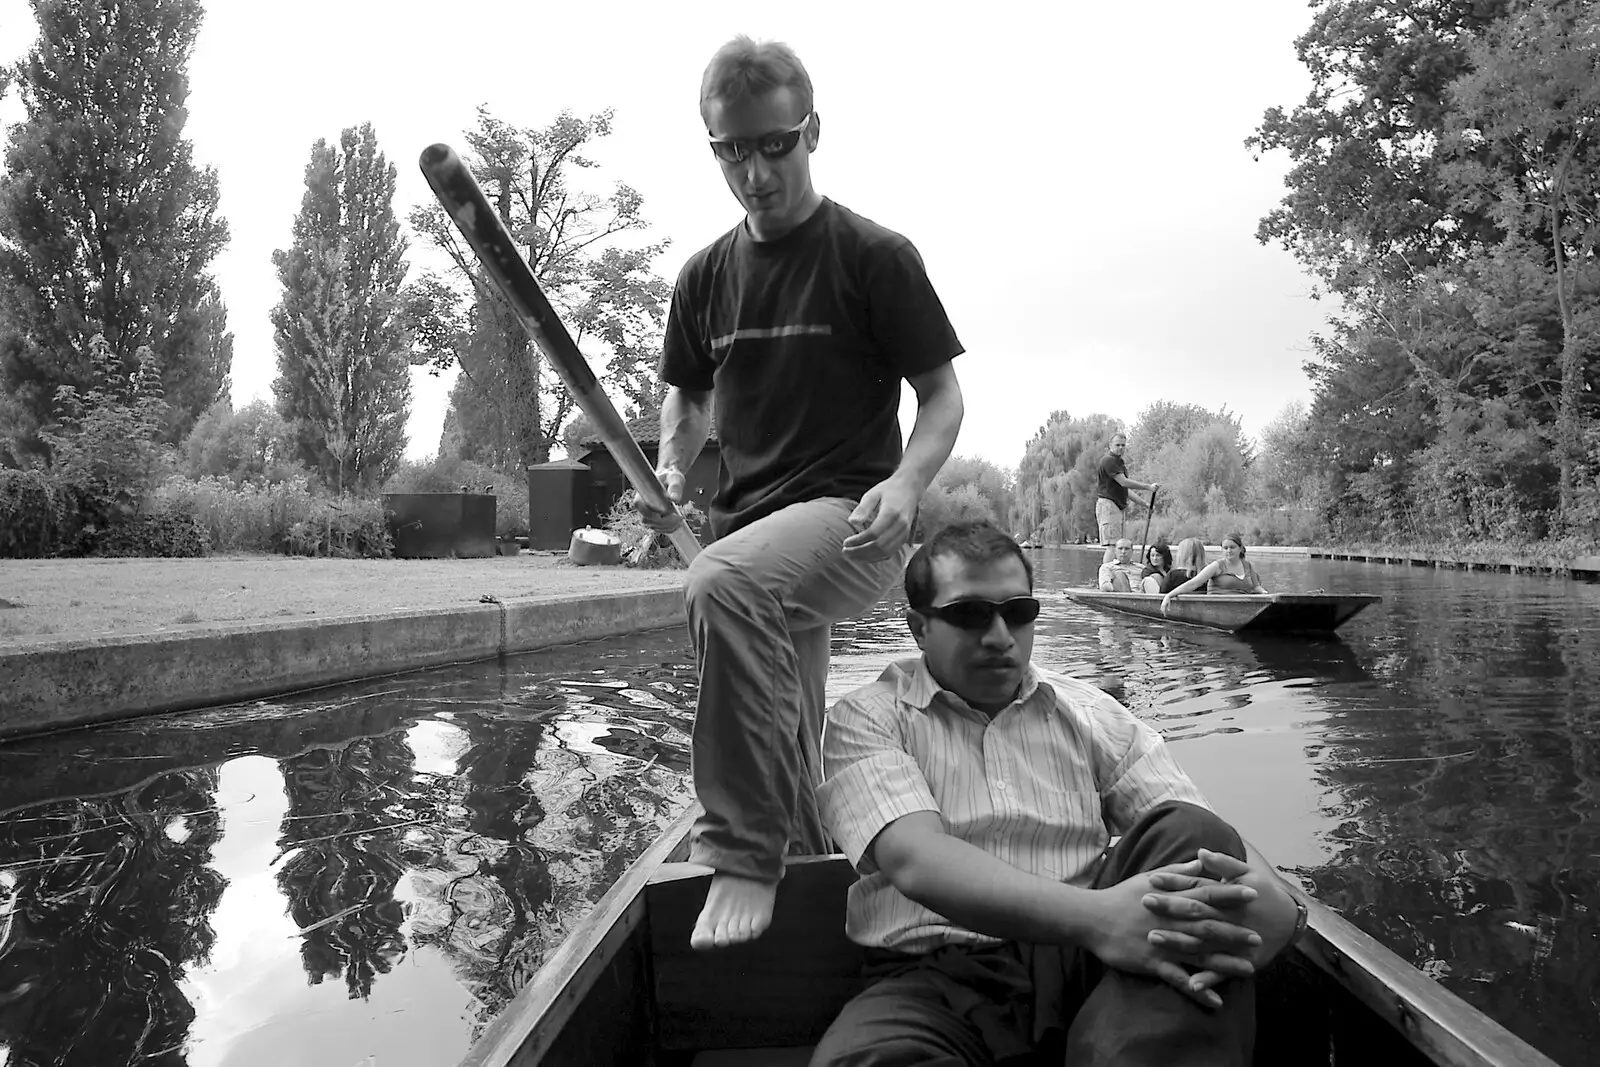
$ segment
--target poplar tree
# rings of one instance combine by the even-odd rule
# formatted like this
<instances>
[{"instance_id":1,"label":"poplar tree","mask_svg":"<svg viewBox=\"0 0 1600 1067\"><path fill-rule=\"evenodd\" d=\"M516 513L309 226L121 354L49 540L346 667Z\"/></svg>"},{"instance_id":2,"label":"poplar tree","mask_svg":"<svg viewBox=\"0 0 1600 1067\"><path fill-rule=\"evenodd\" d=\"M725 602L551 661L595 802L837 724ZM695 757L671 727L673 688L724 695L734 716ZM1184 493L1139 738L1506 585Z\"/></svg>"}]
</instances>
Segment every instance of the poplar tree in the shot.
<instances>
[{"instance_id":1,"label":"poplar tree","mask_svg":"<svg viewBox=\"0 0 1600 1067\"><path fill-rule=\"evenodd\" d=\"M168 410L163 439L176 442L227 388L233 351L224 306L209 267L228 239L227 225L219 215L216 171L196 166L184 132L189 85L186 70L204 12L197 0L32 0L40 35L28 55L3 74L18 86L26 117L9 131L0 186L0 394L0 460L49 455L39 431L51 424L58 387L89 389L93 384L90 341L99 335L130 375L146 347L159 362Z\"/></svg>"},{"instance_id":2,"label":"poplar tree","mask_svg":"<svg viewBox=\"0 0 1600 1067\"><path fill-rule=\"evenodd\" d=\"M337 490L378 486L398 467L406 442L405 425L410 403L409 336L403 320L400 297L406 271L406 244L393 210L396 170L379 149L371 124L344 129L337 147L320 139L312 146L301 209L294 222L292 247L272 254L284 295L272 314L279 372L273 386L280 414L295 423L298 458Z\"/></svg>"}]
</instances>

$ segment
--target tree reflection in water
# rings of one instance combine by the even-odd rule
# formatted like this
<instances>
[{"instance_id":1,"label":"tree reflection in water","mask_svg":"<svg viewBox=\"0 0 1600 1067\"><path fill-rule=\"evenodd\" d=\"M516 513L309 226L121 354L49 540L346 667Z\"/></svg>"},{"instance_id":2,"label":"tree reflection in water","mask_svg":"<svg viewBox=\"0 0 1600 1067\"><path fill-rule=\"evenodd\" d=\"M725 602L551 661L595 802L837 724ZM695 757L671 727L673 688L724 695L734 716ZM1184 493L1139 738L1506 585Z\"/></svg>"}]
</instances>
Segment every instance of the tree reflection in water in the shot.
<instances>
[{"instance_id":1,"label":"tree reflection in water","mask_svg":"<svg viewBox=\"0 0 1600 1067\"><path fill-rule=\"evenodd\" d=\"M412 787L413 753L401 732L354 740L339 748L316 749L280 761L289 803L279 844L285 855L276 877L294 921L301 929L301 956L310 984L343 976L351 999L369 997L376 975L387 973L406 952L403 906L393 897L403 870L400 854L401 831L425 818L426 801Z\"/></svg>"},{"instance_id":2,"label":"tree reflection in water","mask_svg":"<svg viewBox=\"0 0 1600 1067\"><path fill-rule=\"evenodd\" d=\"M669 710L681 718L687 709L665 703L635 677L629 683L562 679L546 681L501 703L516 711L481 710L458 717L470 743L458 759L449 802L465 810L467 817L411 830L405 848L418 903L409 928L413 945L437 947L453 961L458 980L475 995L478 1026L486 1025L527 982L576 922L687 801L685 739L670 722L630 720L620 713ZM672 753L641 757L639 747L667 743Z\"/></svg>"},{"instance_id":3,"label":"tree reflection in water","mask_svg":"<svg viewBox=\"0 0 1600 1067\"><path fill-rule=\"evenodd\" d=\"M45 1064L70 1067L132 1063L179 1066L186 1062L183 1049L196 1012L177 986L187 967L205 962L215 938L209 922L227 883L208 865L219 831L214 769L163 774L137 788L111 796L55 802L11 813L0 827L0 1049L9 1049L11 1067Z\"/></svg>"},{"instance_id":4,"label":"tree reflection in water","mask_svg":"<svg viewBox=\"0 0 1600 1067\"><path fill-rule=\"evenodd\" d=\"M1381 719L1366 710L1335 713L1323 727L1330 750L1316 772L1337 802L1329 807L1340 822L1326 837L1338 852L1327 864L1304 873L1321 897L1416 965L1560 1062L1587 1062L1600 1035L1600 921L1594 906L1600 898L1600 721L1593 699L1600 640L1528 605L1485 598L1460 613L1422 611L1377 637L1376 671L1385 685Z\"/></svg>"}]
</instances>

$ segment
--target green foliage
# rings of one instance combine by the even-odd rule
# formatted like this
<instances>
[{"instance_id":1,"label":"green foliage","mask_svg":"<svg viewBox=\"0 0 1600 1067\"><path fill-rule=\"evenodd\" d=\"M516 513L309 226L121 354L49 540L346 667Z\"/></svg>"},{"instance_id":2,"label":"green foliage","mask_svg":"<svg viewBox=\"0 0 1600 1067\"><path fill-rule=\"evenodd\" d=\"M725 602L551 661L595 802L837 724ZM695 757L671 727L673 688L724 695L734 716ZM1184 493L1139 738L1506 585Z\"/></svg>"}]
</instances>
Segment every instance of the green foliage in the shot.
<instances>
[{"instance_id":1,"label":"green foliage","mask_svg":"<svg viewBox=\"0 0 1600 1067\"><path fill-rule=\"evenodd\" d=\"M1094 502L1097 490L1097 471L1114 433L1121 429L1121 424L1100 413L1074 420L1066 410L1057 410L1027 444L1017 474L1010 516L1010 527L1024 538L1053 543L1078 541L1083 535L1095 535Z\"/></svg>"},{"instance_id":2,"label":"green foliage","mask_svg":"<svg viewBox=\"0 0 1600 1067\"><path fill-rule=\"evenodd\" d=\"M1142 411L1130 434L1126 458L1132 476L1143 482L1158 482L1162 487L1157 502L1157 510L1170 509L1195 517L1203 517L1211 508L1242 505L1246 487L1246 470L1255 447L1244 435L1238 416L1223 411L1214 413L1196 405L1159 401Z\"/></svg>"},{"instance_id":3,"label":"green foliage","mask_svg":"<svg viewBox=\"0 0 1600 1067\"><path fill-rule=\"evenodd\" d=\"M212 552L264 552L297 555L391 557L392 545L380 499L333 497L313 491L304 477L275 483L247 482L237 485L224 478L209 476L195 481L173 475L154 492L152 502L157 511L191 516L203 530Z\"/></svg>"},{"instance_id":4,"label":"green foliage","mask_svg":"<svg viewBox=\"0 0 1600 1067\"><path fill-rule=\"evenodd\" d=\"M291 248L272 255L284 295L272 314L279 372L273 386L280 413L296 425L299 458L337 492L380 485L395 469L405 448L405 424L410 402L409 341L401 294L406 270L406 243L392 208L397 172L380 151L371 124L344 129L337 148L319 139L313 146Z\"/></svg>"},{"instance_id":5,"label":"green foliage","mask_svg":"<svg viewBox=\"0 0 1600 1067\"><path fill-rule=\"evenodd\" d=\"M1312 25L1295 43L1314 84L1305 101L1290 111L1271 107L1246 145L1252 152L1285 151L1292 162L1283 203L1262 220L1256 234L1262 243L1280 242L1337 293L1359 291L1374 274L1391 279L1449 260L1494 229L1484 212L1458 212L1438 175L1446 159L1441 143L1448 114L1444 103L1449 84L1469 67L1467 48L1472 37L1510 9L1512 0L1480 0L1417 5L1404 0L1320 0Z\"/></svg>"},{"instance_id":6,"label":"green foliage","mask_svg":"<svg viewBox=\"0 0 1600 1067\"><path fill-rule=\"evenodd\" d=\"M82 527L79 492L76 486L41 469L19 470L0 468L0 558L36 558L60 555L71 551L78 545Z\"/></svg>"},{"instance_id":7,"label":"green foliage","mask_svg":"<svg viewBox=\"0 0 1600 1067\"><path fill-rule=\"evenodd\" d=\"M522 244L536 279L606 387L636 411L658 406L664 388L654 374L670 287L652 268L667 242L627 245L648 229L638 192L619 182L606 197L580 188L579 172L598 168L584 152L612 132L610 110L581 120L567 111L543 129L518 129L480 109L477 128L465 134L471 149L466 160L510 230ZM419 347L437 372L458 365L463 379L452 392L452 414L441 451L502 466L514 461L519 468L546 462L574 408L574 399L538 353L441 208L432 203L411 213L411 225L448 255L454 268L448 279L428 274L408 290L408 309Z\"/></svg>"},{"instance_id":8,"label":"green foliage","mask_svg":"<svg viewBox=\"0 0 1600 1067\"><path fill-rule=\"evenodd\" d=\"M1252 495L1258 503L1292 507L1311 506L1320 498L1324 479L1318 454L1318 443L1310 432L1309 411L1303 401L1293 401L1259 434L1259 454L1251 467Z\"/></svg>"},{"instance_id":9,"label":"green foliage","mask_svg":"<svg viewBox=\"0 0 1600 1067\"><path fill-rule=\"evenodd\" d=\"M383 493L456 493L464 484L476 492L490 491L496 495L496 534L501 537L527 536L529 532L529 495L525 477L499 471L480 463L446 456L421 462L403 461L396 472L383 487Z\"/></svg>"},{"instance_id":10,"label":"green foliage","mask_svg":"<svg viewBox=\"0 0 1600 1067\"><path fill-rule=\"evenodd\" d=\"M993 522L1009 521L1014 499L1014 474L981 457L951 456L936 475L930 488L930 494L936 489L944 491L947 496L969 486L988 507L987 519ZM924 512L931 504L926 497L919 509L919 514Z\"/></svg>"},{"instance_id":11,"label":"green foliage","mask_svg":"<svg viewBox=\"0 0 1600 1067\"><path fill-rule=\"evenodd\" d=\"M630 495L626 494L614 503L604 520L604 528L619 538L622 547L624 564L643 569L682 569L688 566L669 538L655 535L644 523L631 503ZM685 521L695 532L702 545L706 543L709 529L709 517L695 504L689 502L680 509ZM642 555L636 551L648 542L649 547Z\"/></svg>"},{"instance_id":12,"label":"green foliage","mask_svg":"<svg viewBox=\"0 0 1600 1067\"><path fill-rule=\"evenodd\" d=\"M95 544L94 555L116 557L199 557L208 554L209 543L206 529L190 514L173 510L165 510L134 516L105 531Z\"/></svg>"},{"instance_id":13,"label":"green foliage","mask_svg":"<svg viewBox=\"0 0 1600 1067\"><path fill-rule=\"evenodd\" d=\"M167 460L167 451L157 440L165 423L167 406L163 398L159 364L148 348L140 349L134 374L123 376L120 360L104 336L96 335L89 344L90 384L85 392L66 384L57 390L55 425L40 434L53 453L52 474L61 481L73 485L78 492L81 523L89 534L133 518Z\"/></svg>"},{"instance_id":14,"label":"green foliage","mask_svg":"<svg viewBox=\"0 0 1600 1067\"><path fill-rule=\"evenodd\" d=\"M920 503L912 536L913 541L925 541L947 526L958 523L983 521L996 522L996 513L993 504L977 485L969 482L952 488L937 484L931 486Z\"/></svg>"},{"instance_id":15,"label":"green foliage","mask_svg":"<svg viewBox=\"0 0 1600 1067\"><path fill-rule=\"evenodd\" d=\"M8 397L0 447L15 463L48 452L40 433L51 421L58 388L88 389L92 383L91 338L102 335L130 374L135 353L148 348L159 356L167 408L160 440L175 442L228 386L233 344L210 265L227 242L227 227L219 215L216 172L194 166L190 143L183 137L188 89L186 68L203 15L199 0L34 0L39 36L31 52L9 71L18 86L26 117L10 128L0 189L0 393Z\"/></svg>"},{"instance_id":16,"label":"green foliage","mask_svg":"<svg viewBox=\"0 0 1600 1067\"><path fill-rule=\"evenodd\" d=\"M203 414L183 444L183 471L191 480L212 476L225 477L236 483L251 481L277 482L307 474L294 460L296 445L294 429L268 402L258 399L235 412L227 400L220 400Z\"/></svg>"},{"instance_id":17,"label":"green foliage","mask_svg":"<svg viewBox=\"0 0 1600 1067\"><path fill-rule=\"evenodd\" d=\"M1283 204L1261 222L1258 238L1283 243L1343 299L1307 366L1315 396L1288 474L1280 469L1268 479L1320 511L1335 537L1460 538L1555 535L1585 527L1596 468L1585 446L1600 408L1600 177L1600 10L1544 0L1418 5L1385 0L1325 0L1298 47L1315 83L1309 99L1291 113L1269 110L1250 147L1286 151L1293 163Z\"/></svg>"}]
</instances>

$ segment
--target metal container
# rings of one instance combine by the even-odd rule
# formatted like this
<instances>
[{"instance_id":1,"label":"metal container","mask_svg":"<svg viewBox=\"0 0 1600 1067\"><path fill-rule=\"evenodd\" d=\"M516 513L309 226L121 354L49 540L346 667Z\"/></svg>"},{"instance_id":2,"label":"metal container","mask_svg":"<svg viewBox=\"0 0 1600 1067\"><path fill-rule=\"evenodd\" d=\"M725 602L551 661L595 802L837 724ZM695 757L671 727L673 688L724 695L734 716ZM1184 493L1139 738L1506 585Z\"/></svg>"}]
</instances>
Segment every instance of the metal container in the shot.
<instances>
[{"instance_id":1,"label":"metal container","mask_svg":"<svg viewBox=\"0 0 1600 1067\"><path fill-rule=\"evenodd\" d=\"M394 543L394 556L401 558L481 558L495 555L496 497L492 494L462 492L452 493L385 494L383 498L388 527Z\"/></svg>"}]
</instances>

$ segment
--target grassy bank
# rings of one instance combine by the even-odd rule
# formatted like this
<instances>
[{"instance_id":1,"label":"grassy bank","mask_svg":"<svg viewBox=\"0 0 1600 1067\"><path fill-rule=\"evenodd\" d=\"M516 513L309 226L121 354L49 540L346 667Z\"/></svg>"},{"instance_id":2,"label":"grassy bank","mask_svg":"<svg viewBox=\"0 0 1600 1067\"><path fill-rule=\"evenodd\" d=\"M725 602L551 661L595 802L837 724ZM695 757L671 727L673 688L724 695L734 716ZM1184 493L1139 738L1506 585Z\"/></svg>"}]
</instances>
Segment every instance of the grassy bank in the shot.
<instances>
[{"instance_id":1,"label":"grassy bank","mask_svg":"<svg viewBox=\"0 0 1600 1067\"><path fill-rule=\"evenodd\" d=\"M200 629L210 626L320 618L469 604L491 595L498 599L680 587L684 572L574 566L562 556L528 554L480 559L390 560L309 558L260 555L170 559L147 558L8 560L0 568L0 648L63 640Z\"/></svg>"}]
</instances>

